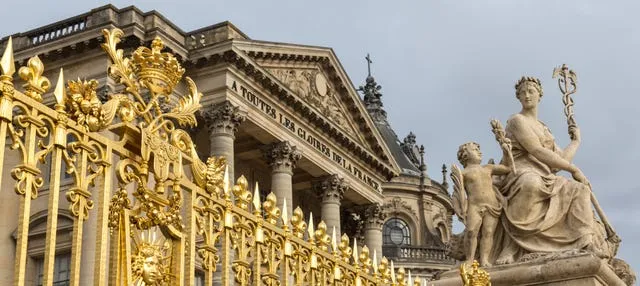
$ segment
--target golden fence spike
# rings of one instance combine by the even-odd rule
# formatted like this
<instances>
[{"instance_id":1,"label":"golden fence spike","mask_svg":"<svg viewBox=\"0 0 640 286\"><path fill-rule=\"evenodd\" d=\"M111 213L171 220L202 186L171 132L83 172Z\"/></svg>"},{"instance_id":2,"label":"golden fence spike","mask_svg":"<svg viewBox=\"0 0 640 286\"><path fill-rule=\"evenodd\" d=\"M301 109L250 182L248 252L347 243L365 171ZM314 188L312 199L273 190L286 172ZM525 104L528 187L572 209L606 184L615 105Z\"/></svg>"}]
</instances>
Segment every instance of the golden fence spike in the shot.
<instances>
[{"instance_id":1,"label":"golden fence spike","mask_svg":"<svg viewBox=\"0 0 640 286\"><path fill-rule=\"evenodd\" d=\"M310 213L308 227L308 240L311 242L315 241L314 240L314 231L313 214L311 211Z\"/></svg>"},{"instance_id":2,"label":"golden fence spike","mask_svg":"<svg viewBox=\"0 0 640 286\"><path fill-rule=\"evenodd\" d=\"M64 81L64 73L63 68L60 68L60 71L57 83L54 91L54 95L56 100L56 110L60 112L60 111L64 111L65 102L66 98L66 89Z\"/></svg>"},{"instance_id":3,"label":"golden fence spike","mask_svg":"<svg viewBox=\"0 0 640 286\"><path fill-rule=\"evenodd\" d=\"M230 197L229 190L229 167L230 166L226 165L225 168L223 180L223 189L225 197Z\"/></svg>"},{"instance_id":4,"label":"golden fence spike","mask_svg":"<svg viewBox=\"0 0 640 286\"><path fill-rule=\"evenodd\" d=\"M0 67L2 70L2 75L7 77L11 79L16 70L15 67L13 49L12 41L12 37L9 37L4 53L1 59L0 60Z\"/></svg>"},{"instance_id":5,"label":"golden fence spike","mask_svg":"<svg viewBox=\"0 0 640 286\"><path fill-rule=\"evenodd\" d=\"M372 265L373 267L373 272L374 274L378 274L378 269L377 256L377 252L374 248L373 257Z\"/></svg>"},{"instance_id":6,"label":"golden fence spike","mask_svg":"<svg viewBox=\"0 0 640 286\"><path fill-rule=\"evenodd\" d=\"M397 281L397 276L396 278L394 263L392 259L390 262L390 266L391 274L390 274L392 282L395 285Z\"/></svg>"},{"instance_id":7,"label":"golden fence spike","mask_svg":"<svg viewBox=\"0 0 640 286\"><path fill-rule=\"evenodd\" d=\"M414 285L413 284L413 282L411 272L412 271L408 270L408 281L407 285L410 286Z\"/></svg>"},{"instance_id":8,"label":"golden fence spike","mask_svg":"<svg viewBox=\"0 0 640 286\"><path fill-rule=\"evenodd\" d=\"M358 255L357 238L355 236L353 239L353 255L354 265L357 267L359 264L358 260L359 256Z\"/></svg>"},{"instance_id":9,"label":"golden fence spike","mask_svg":"<svg viewBox=\"0 0 640 286\"><path fill-rule=\"evenodd\" d=\"M253 199L254 215L259 216L261 216L261 206L259 190L259 186L257 181L256 180L254 191Z\"/></svg>"},{"instance_id":10,"label":"golden fence spike","mask_svg":"<svg viewBox=\"0 0 640 286\"><path fill-rule=\"evenodd\" d=\"M333 226L332 233L331 242L333 254L337 254L338 250L338 247L336 237L336 226Z\"/></svg>"},{"instance_id":11,"label":"golden fence spike","mask_svg":"<svg viewBox=\"0 0 640 286\"><path fill-rule=\"evenodd\" d=\"M288 224L288 219L287 207L287 203L286 198L283 202L282 213L283 226Z\"/></svg>"}]
</instances>

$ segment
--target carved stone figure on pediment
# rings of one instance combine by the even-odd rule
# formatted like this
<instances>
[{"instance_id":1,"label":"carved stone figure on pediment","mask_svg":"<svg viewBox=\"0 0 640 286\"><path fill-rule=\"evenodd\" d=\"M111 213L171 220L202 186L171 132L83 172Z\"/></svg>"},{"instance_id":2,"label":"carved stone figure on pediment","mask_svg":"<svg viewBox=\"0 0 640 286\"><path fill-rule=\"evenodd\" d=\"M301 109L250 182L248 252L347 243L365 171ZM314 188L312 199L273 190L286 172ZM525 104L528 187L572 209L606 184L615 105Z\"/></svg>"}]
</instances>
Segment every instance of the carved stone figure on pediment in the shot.
<instances>
[{"instance_id":1,"label":"carved stone figure on pediment","mask_svg":"<svg viewBox=\"0 0 640 286\"><path fill-rule=\"evenodd\" d=\"M349 125L344 114L337 101L336 96L337 95L334 89L327 81L322 72L316 69L304 69L272 68L268 70L277 78L302 99L318 110L323 115L329 118L336 125L348 131L353 131Z\"/></svg>"}]
</instances>

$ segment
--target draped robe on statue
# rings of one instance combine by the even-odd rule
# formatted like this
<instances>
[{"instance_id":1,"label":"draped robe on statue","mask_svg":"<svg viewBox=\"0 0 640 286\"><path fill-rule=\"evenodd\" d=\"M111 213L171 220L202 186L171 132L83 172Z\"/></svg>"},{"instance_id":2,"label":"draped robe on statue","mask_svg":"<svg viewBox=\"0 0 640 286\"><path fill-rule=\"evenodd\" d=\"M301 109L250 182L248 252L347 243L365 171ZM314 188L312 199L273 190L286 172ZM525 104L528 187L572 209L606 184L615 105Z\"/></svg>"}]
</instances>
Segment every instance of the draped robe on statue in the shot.
<instances>
[{"instance_id":1,"label":"draped robe on statue","mask_svg":"<svg viewBox=\"0 0 640 286\"><path fill-rule=\"evenodd\" d=\"M602 250L605 245L604 234L595 219L590 200L590 190L586 185L557 175L545 164L540 161L522 147L514 136L514 132L530 132L538 137L540 144L545 148L559 154L561 152L555 143L553 135L543 123L535 124L532 120L525 130L516 130L507 120L506 135L513 144L512 150L517 171L505 177L500 187L501 192L504 197L503 202L504 206L501 218L501 226L495 234L501 237L496 237L494 248L494 254L498 260L515 262L527 253L560 251L585 248L591 246Z\"/></svg>"}]
</instances>

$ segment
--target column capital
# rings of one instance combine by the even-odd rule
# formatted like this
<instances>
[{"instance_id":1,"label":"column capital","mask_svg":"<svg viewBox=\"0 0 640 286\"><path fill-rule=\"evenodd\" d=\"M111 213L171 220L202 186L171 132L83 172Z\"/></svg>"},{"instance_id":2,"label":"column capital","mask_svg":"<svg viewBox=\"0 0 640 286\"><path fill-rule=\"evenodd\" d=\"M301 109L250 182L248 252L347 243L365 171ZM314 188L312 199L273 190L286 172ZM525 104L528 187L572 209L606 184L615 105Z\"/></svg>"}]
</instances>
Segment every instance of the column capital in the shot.
<instances>
[{"instance_id":1,"label":"column capital","mask_svg":"<svg viewBox=\"0 0 640 286\"><path fill-rule=\"evenodd\" d=\"M321 178L313 182L312 183L312 188L315 193L321 198L323 203L326 202L334 202L340 204L343 198L344 193L350 185L338 174L333 174Z\"/></svg>"},{"instance_id":2,"label":"column capital","mask_svg":"<svg viewBox=\"0 0 640 286\"><path fill-rule=\"evenodd\" d=\"M264 149L264 156L267 162L271 167L272 171L281 172L286 172L291 173L296 166L297 161L302 158L302 152L297 149L297 147L289 143L289 141L281 141L283 142L278 142L267 145Z\"/></svg>"},{"instance_id":3,"label":"column capital","mask_svg":"<svg viewBox=\"0 0 640 286\"><path fill-rule=\"evenodd\" d=\"M207 127L212 135L215 134L225 134L233 136L237 130L239 125L246 120L247 112L233 105L229 100L209 106L204 112L203 110L201 114Z\"/></svg>"},{"instance_id":4,"label":"column capital","mask_svg":"<svg viewBox=\"0 0 640 286\"><path fill-rule=\"evenodd\" d=\"M362 206L361 212L364 222L365 228L379 228L381 229L385 219L386 219L386 214L383 209L382 205L375 203Z\"/></svg>"}]
</instances>

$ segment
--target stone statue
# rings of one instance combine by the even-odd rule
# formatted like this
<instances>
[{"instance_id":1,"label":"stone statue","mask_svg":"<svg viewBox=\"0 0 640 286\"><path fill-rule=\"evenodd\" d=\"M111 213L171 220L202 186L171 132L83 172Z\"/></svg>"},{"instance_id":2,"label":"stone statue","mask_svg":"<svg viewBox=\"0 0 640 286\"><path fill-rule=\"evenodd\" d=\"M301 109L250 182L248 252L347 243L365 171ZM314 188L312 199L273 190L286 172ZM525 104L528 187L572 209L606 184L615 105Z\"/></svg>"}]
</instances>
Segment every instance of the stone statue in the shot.
<instances>
[{"instance_id":1,"label":"stone statue","mask_svg":"<svg viewBox=\"0 0 640 286\"><path fill-rule=\"evenodd\" d=\"M511 140L514 164L518 171L505 176L502 181L497 183L506 200L501 219L504 233L500 237L502 241L496 246L497 264L513 263L528 253L544 253L578 249L585 249L603 258L612 257L611 252L605 240L604 231L599 227L591 207L589 182L580 169L571 162L581 142L580 129L575 125L569 128L571 142L565 149L558 147L550 130L542 121L538 120L538 107L543 94L542 86L537 78L523 77L516 83L516 97L522 105L521 111L513 115L508 119L506 127L506 137ZM574 181L555 174L560 170L570 172Z\"/></svg>"},{"instance_id":2,"label":"stone statue","mask_svg":"<svg viewBox=\"0 0 640 286\"><path fill-rule=\"evenodd\" d=\"M489 254L493 246L494 234L502 210L501 196L493 186L492 175L506 175L511 171L510 167L503 165L481 165L482 156L479 144L471 141L460 146L457 155L459 162L465 167L462 171L454 164L452 168L451 177L454 183L453 205L457 215L466 227L464 235L464 253L469 264L473 263L476 253L479 243L479 257L481 266L491 266ZM510 152L506 144L505 144L504 153Z\"/></svg>"}]
</instances>

